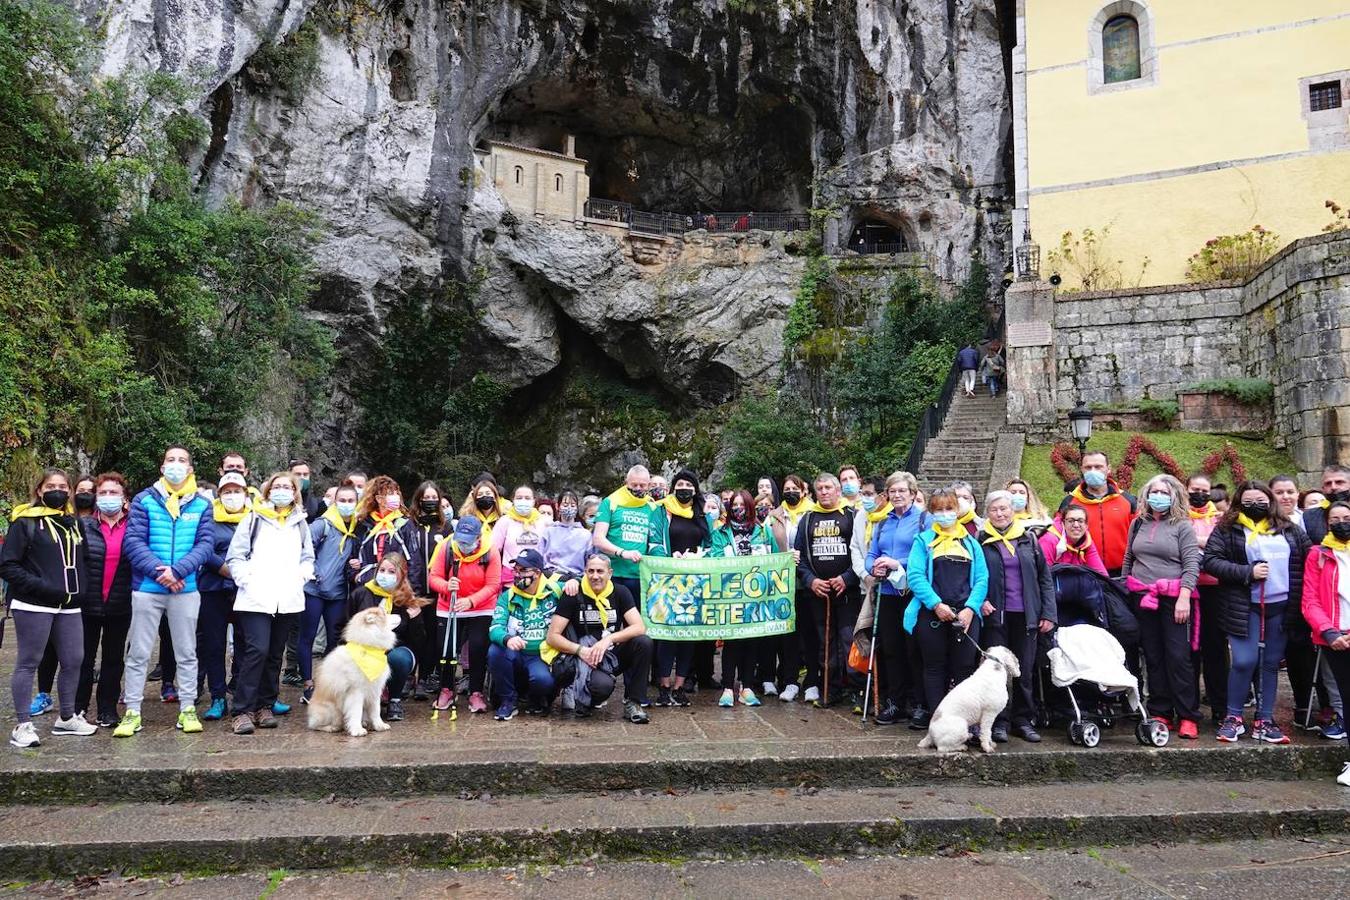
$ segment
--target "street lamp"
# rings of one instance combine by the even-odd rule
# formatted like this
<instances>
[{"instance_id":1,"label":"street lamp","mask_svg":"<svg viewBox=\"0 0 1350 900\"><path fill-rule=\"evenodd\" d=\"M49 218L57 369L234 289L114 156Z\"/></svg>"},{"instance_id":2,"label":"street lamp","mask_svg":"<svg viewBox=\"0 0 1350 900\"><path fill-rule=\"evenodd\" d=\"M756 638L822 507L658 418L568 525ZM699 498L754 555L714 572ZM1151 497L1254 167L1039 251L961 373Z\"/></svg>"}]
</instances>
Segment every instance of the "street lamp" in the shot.
<instances>
[{"instance_id":1,"label":"street lamp","mask_svg":"<svg viewBox=\"0 0 1350 900\"><path fill-rule=\"evenodd\" d=\"M1080 398L1077 405L1068 413L1072 436L1078 444L1080 456L1085 452L1086 446L1091 437L1094 415Z\"/></svg>"},{"instance_id":2,"label":"street lamp","mask_svg":"<svg viewBox=\"0 0 1350 900\"><path fill-rule=\"evenodd\" d=\"M1032 241L1028 226L1024 231L1022 243L1016 248L1015 255L1016 266L1018 279L1024 281L1036 281L1039 277L1040 255L1040 247Z\"/></svg>"}]
</instances>

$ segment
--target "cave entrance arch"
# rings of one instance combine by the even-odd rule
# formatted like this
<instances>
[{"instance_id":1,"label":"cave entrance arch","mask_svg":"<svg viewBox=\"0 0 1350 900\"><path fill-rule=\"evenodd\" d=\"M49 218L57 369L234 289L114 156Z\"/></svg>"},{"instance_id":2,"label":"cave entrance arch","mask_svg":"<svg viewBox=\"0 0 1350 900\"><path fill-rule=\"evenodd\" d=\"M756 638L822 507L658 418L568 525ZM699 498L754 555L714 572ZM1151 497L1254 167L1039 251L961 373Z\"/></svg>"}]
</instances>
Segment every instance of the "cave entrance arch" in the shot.
<instances>
[{"instance_id":1,"label":"cave entrance arch","mask_svg":"<svg viewBox=\"0 0 1350 900\"><path fill-rule=\"evenodd\" d=\"M910 245L903 231L897 224L872 217L861 219L853 228L848 237L847 249L863 254L884 254L908 252Z\"/></svg>"}]
</instances>

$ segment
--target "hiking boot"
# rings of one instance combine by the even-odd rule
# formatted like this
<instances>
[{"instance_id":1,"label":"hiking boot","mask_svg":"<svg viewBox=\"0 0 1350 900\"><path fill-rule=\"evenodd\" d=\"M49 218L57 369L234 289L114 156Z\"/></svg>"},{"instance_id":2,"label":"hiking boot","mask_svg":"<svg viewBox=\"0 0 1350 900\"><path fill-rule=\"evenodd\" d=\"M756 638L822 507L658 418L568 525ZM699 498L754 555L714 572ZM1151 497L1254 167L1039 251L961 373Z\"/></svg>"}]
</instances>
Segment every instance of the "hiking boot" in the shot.
<instances>
[{"instance_id":1,"label":"hiking boot","mask_svg":"<svg viewBox=\"0 0 1350 900\"><path fill-rule=\"evenodd\" d=\"M185 709L181 710L177 718L176 724L176 728L186 734L199 733L203 732L203 727L194 707L188 707Z\"/></svg>"},{"instance_id":2,"label":"hiking boot","mask_svg":"<svg viewBox=\"0 0 1350 900\"><path fill-rule=\"evenodd\" d=\"M433 703L433 709L440 711L444 711L450 709L454 701L454 696L452 692L448 687L440 690L435 701Z\"/></svg>"},{"instance_id":3,"label":"hiking boot","mask_svg":"<svg viewBox=\"0 0 1350 900\"><path fill-rule=\"evenodd\" d=\"M495 721L508 721L512 719L516 716L517 712L515 705L508 703L502 703L498 708L494 714Z\"/></svg>"},{"instance_id":4,"label":"hiking boot","mask_svg":"<svg viewBox=\"0 0 1350 900\"><path fill-rule=\"evenodd\" d=\"M12 731L10 739L11 745L22 749L41 745L40 739L32 721L18 724Z\"/></svg>"},{"instance_id":5,"label":"hiking boot","mask_svg":"<svg viewBox=\"0 0 1350 900\"><path fill-rule=\"evenodd\" d=\"M790 683L783 688L779 695L780 701L787 702L792 702L797 699L799 692L799 686L795 683Z\"/></svg>"},{"instance_id":6,"label":"hiking boot","mask_svg":"<svg viewBox=\"0 0 1350 900\"><path fill-rule=\"evenodd\" d=\"M141 713L137 710L127 710L123 715L121 720L113 732L114 737L131 737L142 729Z\"/></svg>"},{"instance_id":7,"label":"hiking boot","mask_svg":"<svg viewBox=\"0 0 1350 900\"><path fill-rule=\"evenodd\" d=\"M255 725L252 716L246 713L241 713L235 715L232 721L232 730L235 735L250 735L254 733L255 729Z\"/></svg>"},{"instance_id":8,"label":"hiking boot","mask_svg":"<svg viewBox=\"0 0 1350 900\"><path fill-rule=\"evenodd\" d=\"M164 683L161 689L161 701L165 703L175 703L179 701L179 695L175 686L171 683Z\"/></svg>"},{"instance_id":9,"label":"hiking boot","mask_svg":"<svg viewBox=\"0 0 1350 900\"><path fill-rule=\"evenodd\" d=\"M1224 719L1217 732L1216 739L1221 742L1236 742L1246 731L1245 726L1241 718L1234 716L1229 716Z\"/></svg>"},{"instance_id":10,"label":"hiking boot","mask_svg":"<svg viewBox=\"0 0 1350 900\"><path fill-rule=\"evenodd\" d=\"M58 718L51 729L52 735L61 735L65 734L83 736L94 735L97 731L97 726L87 722L83 713L77 713L66 719Z\"/></svg>"},{"instance_id":11,"label":"hiking boot","mask_svg":"<svg viewBox=\"0 0 1350 900\"><path fill-rule=\"evenodd\" d=\"M891 701L887 701L880 711L875 715L874 720L875 724L885 726L896 724L901 719L901 711L898 705Z\"/></svg>"},{"instance_id":12,"label":"hiking boot","mask_svg":"<svg viewBox=\"0 0 1350 900\"><path fill-rule=\"evenodd\" d=\"M53 707L53 701L50 693L44 692L39 692L32 700L30 706L30 716L38 716L49 712Z\"/></svg>"},{"instance_id":13,"label":"hiking boot","mask_svg":"<svg viewBox=\"0 0 1350 900\"><path fill-rule=\"evenodd\" d=\"M384 717L387 722L396 722L404 720L404 712L402 702L399 698L391 698L388 704L386 715Z\"/></svg>"},{"instance_id":14,"label":"hiking boot","mask_svg":"<svg viewBox=\"0 0 1350 900\"><path fill-rule=\"evenodd\" d=\"M668 707L673 706L670 687L659 687L657 699L653 702L656 707Z\"/></svg>"},{"instance_id":15,"label":"hiking boot","mask_svg":"<svg viewBox=\"0 0 1350 900\"><path fill-rule=\"evenodd\" d=\"M624 718L632 724L649 724L649 715L641 706L638 702L631 700L625 700L623 711Z\"/></svg>"},{"instance_id":16,"label":"hiking boot","mask_svg":"<svg viewBox=\"0 0 1350 900\"><path fill-rule=\"evenodd\" d=\"M271 709L267 707L262 707L253 714L253 718L257 727L261 729L273 729L278 727L278 723Z\"/></svg>"},{"instance_id":17,"label":"hiking boot","mask_svg":"<svg viewBox=\"0 0 1350 900\"><path fill-rule=\"evenodd\" d=\"M1338 715L1333 715L1330 722L1320 728L1321 737L1333 740L1343 740L1346 736L1346 731L1343 719Z\"/></svg>"},{"instance_id":18,"label":"hiking boot","mask_svg":"<svg viewBox=\"0 0 1350 900\"><path fill-rule=\"evenodd\" d=\"M908 727L912 730L924 730L928 727L931 717L930 712L921 706L915 708L910 718L910 722Z\"/></svg>"},{"instance_id":19,"label":"hiking boot","mask_svg":"<svg viewBox=\"0 0 1350 900\"><path fill-rule=\"evenodd\" d=\"M475 692L469 695L468 708L471 713L484 713L488 711L488 706L485 696L480 692Z\"/></svg>"},{"instance_id":20,"label":"hiking boot","mask_svg":"<svg viewBox=\"0 0 1350 900\"><path fill-rule=\"evenodd\" d=\"M1274 744L1290 744L1290 739L1279 727L1274 721L1255 720L1252 732L1252 738L1257 741Z\"/></svg>"},{"instance_id":21,"label":"hiking boot","mask_svg":"<svg viewBox=\"0 0 1350 900\"><path fill-rule=\"evenodd\" d=\"M670 694L670 705L676 707L686 707L690 706L690 700L684 688L673 688Z\"/></svg>"},{"instance_id":22,"label":"hiking boot","mask_svg":"<svg viewBox=\"0 0 1350 900\"><path fill-rule=\"evenodd\" d=\"M756 707L761 705L761 701L750 688L745 687L740 691L739 698L740 702L745 706Z\"/></svg>"},{"instance_id":23,"label":"hiking boot","mask_svg":"<svg viewBox=\"0 0 1350 900\"><path fill-rule=\"evenodd\" d=\"M224 718L227 713L226 699L222 698L214 698L207 711L202 714L201 719L209 721L218 721Z\"/></svg>"}]
</instances>

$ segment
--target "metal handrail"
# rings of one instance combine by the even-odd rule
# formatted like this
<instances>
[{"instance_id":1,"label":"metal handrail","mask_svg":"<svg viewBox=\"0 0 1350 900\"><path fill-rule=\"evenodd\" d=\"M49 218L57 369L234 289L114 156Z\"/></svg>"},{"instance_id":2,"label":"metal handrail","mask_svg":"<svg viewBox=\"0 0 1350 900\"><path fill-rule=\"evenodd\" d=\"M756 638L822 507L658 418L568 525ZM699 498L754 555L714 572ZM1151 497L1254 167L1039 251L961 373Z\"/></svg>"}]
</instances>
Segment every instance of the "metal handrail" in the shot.
<instances>
[{"instance_id":1,"label":"metal handrail","mask_svg":"<svg viewBox=\"0 0 1350 900\"><path fill-rule=\"evenodd\" d=\"M629 203L590 197L584 207L584 216L589 219L625 225L635 232L651 234L682 234L688 231L700 229L715 233L731 233L755 230L785 232L804 231L811 227L810 216L804 213L702 212L686 214L637 210Z\"/></svg>"}]
</instances>

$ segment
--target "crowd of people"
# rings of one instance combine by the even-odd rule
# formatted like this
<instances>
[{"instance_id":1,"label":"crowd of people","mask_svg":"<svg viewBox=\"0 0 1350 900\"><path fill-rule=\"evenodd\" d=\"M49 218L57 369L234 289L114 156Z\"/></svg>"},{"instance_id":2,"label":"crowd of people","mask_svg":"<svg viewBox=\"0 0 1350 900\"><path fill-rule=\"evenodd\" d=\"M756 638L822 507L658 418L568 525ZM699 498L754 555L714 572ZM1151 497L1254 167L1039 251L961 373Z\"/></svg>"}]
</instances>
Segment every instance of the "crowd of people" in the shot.
<instances>
[{"instance_id":1,"label":"crowd of people","mask_svg":"<svg viewBox=\"0 0 1350 900\"><path fill-rule=\"evenodd\" d=\"M1004 645L1021 667L992 739L1036 741L1055 700L1041 680L1056 627L1067 622L1064 572L1108 580L1127 594L1140 639L1131 667L1145 675L1148 714L1195 740L1207 705L1218 741L1289 742L1273 715L1280 668L1288 672L1297 726L1344 739L1343 692L1350 689L1350 467L1329 466L1318 490L1302 491L1292 476L1243 481L1230 494L1199 473L1186 481L1155 475L1136 498L1116 485L1107 453L1088 450L1080 474L1053 512L1018 478L978 499L964 481L923 490L909 472L864 478L855 466L706 493L688 468L667 479L638 465L604 498L565 490L550 498L523 484L506 493L489 472L476 476L459 506L433 482L423 482L407 497L395 479L351 471L320 497L304 460L254 486L242 455L225 454L213 483L199 482L188 450L168 448L155 483L134 494L118 472L73 478L59 468L44 471L27 501L14 507L0 562L18 652L11 683L17 723L10 742L21 749L41 743L33 719L56 707L53 735L136 735L157 646L161 701L179 703L176 727L190 734L219 719L238 735L278 726L283 682L298 686L301 704L313 697L315 656L339 645L345 620L373 605L397 615L397 645L374 664L389 669L384 718L399 722L408 699L448 710L462 695L470 713L549 715L555 706L583 718L607 703L623 675L622 718L645 724L649 707L688 706L695 691L713 691L720 707L759 706L769 697L821 706L873 704L875 724L923 729L948 690L974 670L981 650ZM652 641L640 613L639 563L646 557L740 556L791 552L797 569L794 633L723 641ZM849 665L850 649L873 640L877 697L862 697L866 666Z\"/></svg>"}]
</instances>

